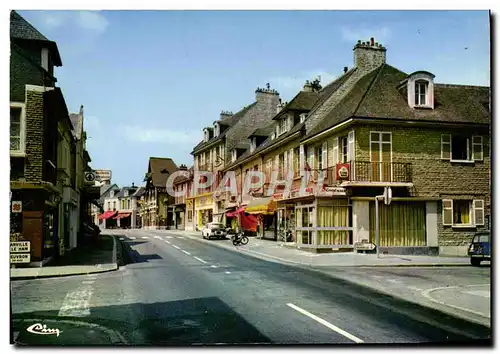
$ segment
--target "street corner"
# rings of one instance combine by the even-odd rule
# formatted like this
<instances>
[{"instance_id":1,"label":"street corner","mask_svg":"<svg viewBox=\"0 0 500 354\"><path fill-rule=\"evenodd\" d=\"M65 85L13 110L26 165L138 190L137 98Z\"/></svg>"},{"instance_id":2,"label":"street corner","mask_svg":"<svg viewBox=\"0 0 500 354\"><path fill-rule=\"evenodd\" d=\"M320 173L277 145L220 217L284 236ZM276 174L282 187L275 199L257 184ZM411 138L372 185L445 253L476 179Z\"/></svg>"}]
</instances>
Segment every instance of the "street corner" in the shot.
<instances>
[{"instance_id":1,"label":"street corner","mask_svg":"<svg viewBox=\"0 0 500 354\"><path fill-rule=\"evenodd\" d=\"M484 284L470 285L441 287L429 289L422 292L422 296L435 303L442 305L474 315L489 319L491 318L491 293L490 284Z\"/></svg>"},{"instance_id":2,"label":"street corner","mask_svg":"<svg viewBox=\"0 0 500 354\"><path fill-rule=\"evenodd\" d=\"M122 335L120 330L113 329L104 325L86 321L82 319L69 319L59 318L55 319L27 318L14 318L12 321L12 334L13 344L17 346L58 346L63 345L68 346L78 346L90 343L94 345L115 345L128 344Z\"/></svg>"}]
</instances>

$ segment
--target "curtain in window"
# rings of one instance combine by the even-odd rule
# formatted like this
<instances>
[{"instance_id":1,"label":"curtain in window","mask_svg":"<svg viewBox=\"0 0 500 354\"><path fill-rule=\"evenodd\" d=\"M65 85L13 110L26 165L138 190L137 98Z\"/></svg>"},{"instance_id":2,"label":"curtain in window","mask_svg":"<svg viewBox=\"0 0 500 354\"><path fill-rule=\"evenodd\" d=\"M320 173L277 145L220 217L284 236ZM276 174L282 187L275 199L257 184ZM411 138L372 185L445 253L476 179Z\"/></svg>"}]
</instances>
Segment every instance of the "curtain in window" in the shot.
<instances>
[{"instance_id":1,"label":"curtain in window","mask_svg":"<svg viewBox=\"0 0 500 354\"><path fill-rule=\"evenodd\" d=\"M333 202L334 206L319 206L318 209L318 220L317 218L318 227L345 227L349 226L349 209L344 200L334 199ZM323 230L318 232L318 245L331 245L349 244L349 231L337 230Z\"/></svg>"},{"instance_id":2,"label":"curtain in window","mask_svg":"<svg viewBox=\"0 0 500 354\"><path fill-rule=\"evenodd\" d=\"M387 206L383 203L379 203L380 246L426 246L425 221L425 203L407 202L394 202ZM375 217L375 205L372 201L370 204L370 242L375 243L375 226L376 222Z\"/></svg>"},{"instance_id":3,"label":"curtain in window","mask_svg":"<svg viewBox=\"0 0 500 354\"><path fill-rule=\"evenodd\" d=\"M455 200L453 203L454 220L454 224L469 224L471 223L470 216L470 210L471 202L468 200Z\"/></svg>"}]
</instances>

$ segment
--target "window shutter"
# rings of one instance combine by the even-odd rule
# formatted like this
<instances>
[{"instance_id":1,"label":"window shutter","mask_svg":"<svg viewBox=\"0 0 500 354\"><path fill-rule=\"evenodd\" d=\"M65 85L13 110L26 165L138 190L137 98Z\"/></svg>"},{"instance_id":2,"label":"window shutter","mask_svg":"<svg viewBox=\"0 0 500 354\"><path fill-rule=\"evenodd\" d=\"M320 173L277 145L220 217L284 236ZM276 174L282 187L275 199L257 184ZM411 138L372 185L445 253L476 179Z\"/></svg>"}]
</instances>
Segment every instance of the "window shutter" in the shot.
<instances>
[{"instance_id":1,"label":"window shutter","mask_svg":"<svg viewBox=\"0 0 500 354\"><path fill-rule=\"evenodd\" d=\"M475 225L484 225L484 200L473 200L474 220Z\"/></svg>"},{"instance_id":2,"label":"window shutter","mask_svg":"<svg viewBox=\"0 0 500 354\"><path fill-rule=\"evenodd\" d=\"M453 201L449 199L443 199L442 202L442 216L443 220L442 221L443 225L452 225L453 221Z\"/></svg>"},{"instance_id":3,"label":"window shutter","mask_svg":"<svg viewBox=\"0 0 500 354\"><path fill-rule=\"evenodd\" d=\"M304 173L305 165L305 156L304 145L300 145L299 150L299 165L300 173L301 177Z\"/></svg>"},{"instance_id":4,"label":"window shutter","mask_svg":"<svg viewBox=\"0 0 500 354\"><path fill-rule=\"evenodd\" d=\"M282 175L282 176L284 180L287 175L288 171L288 151L285 151L284 154L284 172L283 170Z\"/></svg>"},{"instance_id":5,"label":"window shutter","mask_svg":"<svg viewBox=\"0 0 500 354\"><path fill-rule=\"evenodd\" d=\"M325 169L328 167L328 162L327 157L328 159L327 146L327 141L324 141L322 145L322 166L319 167L324 170Z\"/></svg>"},{"instance_id":6,"label":"window shutter","mask_svg":"<svg viewBox=\"0 0 500 354\"><path fill-rule=\"evenodd\" d=\"M339 139L340 138L336 137L333 142L333 165L336 166L336 165L339 161L339 146L338 148L339 143Z\"/></svg>"},{"instance_id":7,"label":"window shutter","mask_svg":"<svg viewBox=\"0 0 500 354\"><path fill-rule=\"evenodd\" d=\"M315 169L315 164L314 166L315 160L314 158L315 154L315 150L314 146L310 146L307 148L308 156L308 161L309 167L311 170Z\"/></svg>"},{"instance_id":8,"label":"window shutter","mask_svg":"<svg viewBox=\"0 0 500 354\"><path fill-rule=\"evenodd\" d=\"M348 148L347 157L348 161L346 162L350 162L354 160L355 160L355 134L354 130L353 130L348 133Z\"/></svg>"},{"instance_id":9,"label":"window shutter","mask_svg":"<svg viewBox=\"0 0 500 354\"><path fill-rule=\"evenodd\" d=\"M288 154L289 160L289 164L288 162L289 169L293 172L293 176L295 174L294 157L294 148L290 149Z\"/></svg>"},{"instance_id":10,"label":"window shutter","mask_svg":"<svg viewBox=\"0 0 500 354\"><path fill-rule=\"evenodd\" d=\"M481 136L473 136L472 138L473 152L473 156L472 156L474 161L482 161L483 159L483 137Z\"/></svg>"},{"instance_id":11,"label":"window shutter","mask_svg":"<svg viewBox=\"0 0 500 354\"><path fill-rule=\"evenodd\" d=\"M275 171L279 171L279 155L277 155L275 156L274 165L274 169Z\"/></svg>"},{"instance_id":12,"label":"window shutter","mask_svg":"<svg viewBox=\"0 0 500 354\"><path fill-rule=\"evenodd\" d=\"M450 160L451 158L451 135L449 134L442 134L441 137L441 159Z\"/></svg>"}]
</instances>

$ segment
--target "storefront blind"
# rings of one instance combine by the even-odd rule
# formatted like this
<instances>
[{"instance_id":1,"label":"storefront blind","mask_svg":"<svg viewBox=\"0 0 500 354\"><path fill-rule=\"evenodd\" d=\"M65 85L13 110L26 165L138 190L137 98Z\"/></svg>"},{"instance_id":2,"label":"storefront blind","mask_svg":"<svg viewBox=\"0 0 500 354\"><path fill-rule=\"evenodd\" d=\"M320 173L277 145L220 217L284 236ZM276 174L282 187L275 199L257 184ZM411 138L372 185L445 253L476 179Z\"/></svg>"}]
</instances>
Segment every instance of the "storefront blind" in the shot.
<instances>
[{"instance_id":1,"label":"storefront blind","mask_svg":"<svg viewBox=\"0 0 500 354\"><path fill-rule=\"evenodd\" d=\"M349 227L349 207L345 200L337 200L332 200L333 205L327 206L318 206L318 212L317 219L318 227ZM318 230L318 245L344 245L349 244L349 235L350 231L344 230Z\"/></svg>"},{"instance_id":2,"label":"storefront blind","mask_svg":"<svg viewBox=\"0 0 500 354\"><path fill-rule=\"evenodd\" d=\"M382 203L379 204L380 246L404 246L408 247L415 246L426 246L425 215L425 203L409 202L393 202L388 206ZM372 201L370 204L370 242L375 243L375 227L376 223L375 214L375 205Z\"/></svg>"}]
</instances>

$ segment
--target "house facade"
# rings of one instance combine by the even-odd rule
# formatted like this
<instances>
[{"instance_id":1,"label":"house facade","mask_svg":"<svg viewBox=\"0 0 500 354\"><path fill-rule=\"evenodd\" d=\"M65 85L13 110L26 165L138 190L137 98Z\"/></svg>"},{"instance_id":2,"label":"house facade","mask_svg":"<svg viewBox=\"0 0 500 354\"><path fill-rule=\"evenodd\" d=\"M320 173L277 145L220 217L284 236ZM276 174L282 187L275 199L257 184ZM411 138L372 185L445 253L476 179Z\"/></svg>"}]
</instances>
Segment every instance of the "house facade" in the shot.
<instances>
[{"instance_id":1,"label":"house facade","mask_svg":"<svg viewBox=\"0 0 500 354\"><path fill-rule=\"evenodd\" d=\"M212 172L214 177L211 185L205 188L195 188L191 199L194 207L194 228L199 230L206 223L212 221L226 222L226 211L235 209L239 205L236 196L232 197L225 193L220 193L215 189L222 180L224 167L239 158L249 147L247 139L248 135L255 131L255 126L266 125L276 113L277 108L280 103L279 94L276 90L270 88L269 84L264 88L258 88L255 92L255 101L235 114L223 110L219 120L214 122L213 127L205 127L204 132L204 139L193 149L192 154L194 158L194 178L200 179L194 184L206 182L206 177L199 175L200 171Z\"/></svg>"},{"instance_id":2,"label":"house facade","mask_svg":"<svg viewBox=\"0 0 500 354\"><path fill-rule=\"evenodd\" d=\"M117 220L117 228L130 228L135 229L137 226L137 200L134 195L139 188L133 185L129 187L122 187L115 197L118 199L118 204L117 215L113 218Z\"/></svg>"},{"instance_id":3,"label":"house facade","mask_svg":"<svg viewBox=\"0 0 500 354\"><path fill-rule=\"evenodd\" d=\"M150 157L148 165L148 171L145 176L144 180L145 184L144 191L144 201L141 207L142 228L149 229L164 229L171 228L174 223L174 213L171 207L174 203L174 197L167 192L167 181L170 175L177 171L178 167L171 158Z\"/></svg>"},{"instance_id":4,"label":"house facade","mask_svg":"<svg viewBox=\"0 0 500 354\"><path fill-rule=\"evenodd\" d=\"M490 88L435 83L433 74L424 70L408 74L386 63L386 48L372 40L365 42L359 41L354 47L354 66L324 88L315 87L316 95L297 112L285 105L274 118L275 123L267 128L268 137L259 145L259 129L250 136L249 148L223 170L236 173L240 202L246 212L261 215L262 234L275 234L278 229L290 229L294 232L293 246L316 251L352 251L358 242L375 242L375 198L388 190L392 196L390 204L379 203L380 241L381 252L419 254L464 255L473 233L488 228L491 202L490 177L491 173L490 144ZM262 170L266 176L265 187L248 196L240 192L245 176L252 170ZM277 177L278 185L269 178L274 171ZM273 213L269 205L276 202L277 210ZM282 188L289 183L289 193Z\"/></svg>"},{"instance_id":5,"label":"house facade","mask_svg":"<svg viewBox=\"0 0 500 354\"><path fill-rule=\"evenodd\" d=\"M109 229L116 228L118 225L117 219L115 219L117 214L119 205L119 201L117 196L120 190L120 188L115 184L110 184L99 187L101 188L101 196L99 200L99 204L103 210L99 210L97 215L98 223L95 223L102 229Z\"/></svg>"},{"instance_id":6,"label":"house facade","mask_svg":"<svg viewBox=\"0 0 500 354\"><path fill-rule=\"evenodd\" d=\"M193 189L193 184L194 168L192 167L188 169L186 165L181 165L178 171L187 171L186 175L180 176L175 179L173 185L173 191L175 191L173 209L174 207L174 228L182 230L193 230L193 217L194 213L192 193Z\"/></svg>"}]
</instances>

